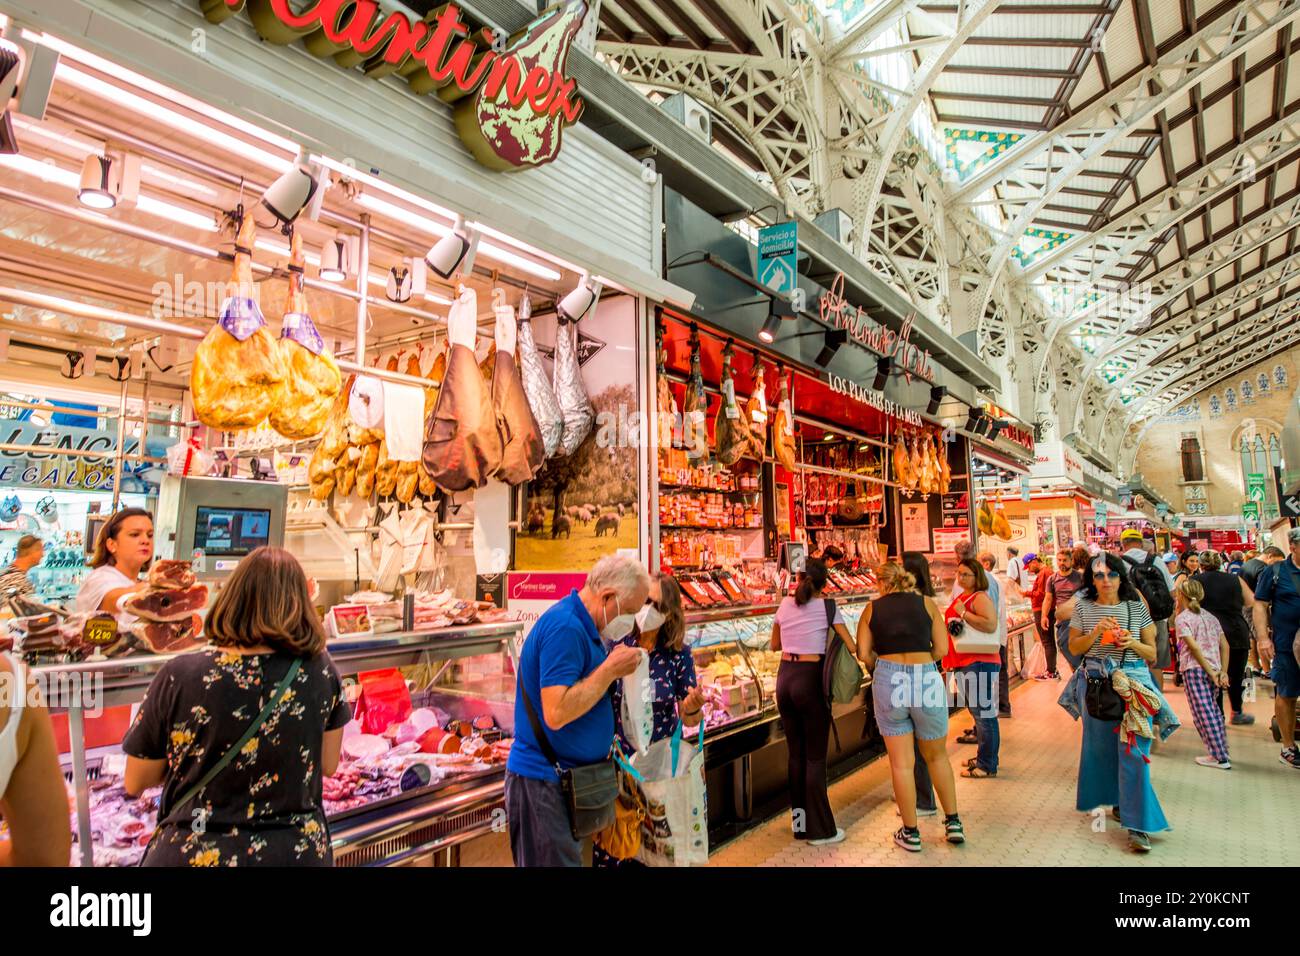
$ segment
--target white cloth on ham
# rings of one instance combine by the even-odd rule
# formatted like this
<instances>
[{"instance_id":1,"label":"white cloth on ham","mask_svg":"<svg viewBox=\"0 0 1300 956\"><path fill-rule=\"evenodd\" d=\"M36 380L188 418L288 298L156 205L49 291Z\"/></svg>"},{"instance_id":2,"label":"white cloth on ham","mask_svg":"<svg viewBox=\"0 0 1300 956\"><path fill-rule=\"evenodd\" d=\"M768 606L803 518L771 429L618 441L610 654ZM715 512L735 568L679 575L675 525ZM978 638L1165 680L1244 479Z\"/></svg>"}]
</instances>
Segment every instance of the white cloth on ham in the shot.
<instances>
[{"instance_id":1,"label":"white cloth on ham","mask_svg":"<svg viewBox=\"0 0 1300 956\"><path fill-rule=\"evenodd\" d=\"M424 436L424 388L386 381L383 384L383 406L385 439L389 459L398 462L415 462L421 459Z\"/></svg>"},{"instance_id":2,"label":"white cloth on ham","mask_svg":"<svg viewBox=\"0 0 1300 956\"><path fill-rule=\"evenodd\" d=\"M390 748L388 742L381 736L369 734L358 734L351 737L345 737L342 744L342 752L347 759L355 761L375 757L388 752Z\"/></svg>"},{"instance_id":3,"label":"white cloth on ham","mask_svg":"<svg viewBox=\"0 0 1300 956\"><path fill-rule=\"evenodd\" d=\"M450 308L448 318L448 340L451 345L462 345L472 351L475 349L477 334L477 293L471 288L465 288Z\"/></svg>"},{"instance_id":4,"label":"white cloth on ham","mask_svg":"<svg viewBox=\"0 0 1300 956\"><path fill-rule=\"evenodd\" d=\"M494 332L496 345L498 352L505 352L515 355L517 343L517 327L514 309L508 305L494 308L494 313L496 321Z\"/></svg>"},{"instance_id":5,"label":"white cloth on ham","mask_svg":"<svg viewBox=\"0 0 1300 956\"><path fill-rule=\"evenodd\" d=\"M384 405L385 391L381 380L365 375L358 375L351 390L348 407L350 416L354 423L364 429L374 429L382 427L384 420Z\"/></svg>"}]
</instances>

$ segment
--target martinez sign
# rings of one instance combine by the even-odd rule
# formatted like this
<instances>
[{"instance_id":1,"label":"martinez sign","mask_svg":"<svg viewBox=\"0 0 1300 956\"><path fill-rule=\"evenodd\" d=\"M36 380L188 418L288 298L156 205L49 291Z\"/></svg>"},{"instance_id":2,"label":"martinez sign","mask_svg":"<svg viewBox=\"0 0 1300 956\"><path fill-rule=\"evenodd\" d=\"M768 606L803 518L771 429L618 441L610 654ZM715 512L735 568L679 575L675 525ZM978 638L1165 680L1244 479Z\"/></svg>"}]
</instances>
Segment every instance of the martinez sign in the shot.
<instances>
[{"instance_id":1,"label":"martinez sign","mask_svg":"<svg viewBox=\"0 0 1300 956\"><path fill-rule=\"evenodd\" d=\"M309 0L291 5L290 0L198 0L206 20L217 25L244 11L262 39L284 46L299 40L314 56L333 59L342 69L359 69L370 78L400 75L418 96L432 93L453 106L454 123L462 141L480 163L498 171L512 171L543 165L558 156L564 128L578 121L584 107L574 80L564 75L567 54L587 12L586 0L567 0L550 8L509 39L484 28L472 33L455 3L442 4L418 20L400 11L383 12L377 0Z\"/></svg>"},{"instance_id":2,"label":"martinez sign","mask_svg":"<svg viewBox=\"0 0 1300 956\"><path fill-rule=\"evenodd\" d=\"M879 355L895 359L909 380L914 375L930 383L934 384L934 371L931 365L929 352L911 343L910 338L915 315L909 314L898 334L874 320L861 308L854 306L844 298L843 291L845 280L844 273L839 273L831 286L819 299L819 310L822 321L847 332L850 338Z\"/></svg>"}]
</instances>

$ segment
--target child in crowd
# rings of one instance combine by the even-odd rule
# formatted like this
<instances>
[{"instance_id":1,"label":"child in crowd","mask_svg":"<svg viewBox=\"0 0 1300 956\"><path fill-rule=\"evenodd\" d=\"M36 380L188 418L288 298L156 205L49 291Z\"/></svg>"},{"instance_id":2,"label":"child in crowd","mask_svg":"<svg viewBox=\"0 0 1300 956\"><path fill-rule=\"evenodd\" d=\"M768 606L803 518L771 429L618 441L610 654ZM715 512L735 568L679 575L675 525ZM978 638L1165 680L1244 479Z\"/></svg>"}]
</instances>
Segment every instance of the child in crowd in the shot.
<instances>
[{"instance_id":1,"label":"child in crowd","mask_svg":"<svg viewBox=\"0 0 1300 956\"><path fill-rule=\"evenodd\" d=\"M1198 765L1231 770L1224 718L1217 701L1222 689L1228 687L1229 677L1222 667L1229 654L1226 637L1219 622L1212 614L1202 611L1201 604L1205 594L1200 582L1189 576L1177 586L1183 609L1176 617L1176 627L1179 639L1180 669L1196 729L1209 753L1196 758Z\"/></svg>"}]
</instances>

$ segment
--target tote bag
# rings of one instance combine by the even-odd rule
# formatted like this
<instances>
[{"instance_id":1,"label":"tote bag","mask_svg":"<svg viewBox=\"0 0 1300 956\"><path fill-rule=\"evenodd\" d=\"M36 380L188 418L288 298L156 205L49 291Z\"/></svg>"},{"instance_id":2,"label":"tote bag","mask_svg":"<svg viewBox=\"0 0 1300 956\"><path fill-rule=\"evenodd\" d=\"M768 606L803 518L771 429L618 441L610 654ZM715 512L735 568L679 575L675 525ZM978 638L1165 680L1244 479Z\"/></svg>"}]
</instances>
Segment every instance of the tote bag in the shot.
<instances>
[{"instance_id":1,"label":"tote bag","mask_svg":"<svg viewBox=\"0 0 1300 956\"><path fill-rule=\"evenodd\" d=\"M682 727L680 719L672 737L652 744L645 755L633 756L632 766L645 777L640 786L646 805L642 829L642 844L637 859L647 866L663 867L701 865L708 862L707 796L704 760L704 728L701 724L698 746L683 742L681 738Z\"/></svg>"}]
</instances>

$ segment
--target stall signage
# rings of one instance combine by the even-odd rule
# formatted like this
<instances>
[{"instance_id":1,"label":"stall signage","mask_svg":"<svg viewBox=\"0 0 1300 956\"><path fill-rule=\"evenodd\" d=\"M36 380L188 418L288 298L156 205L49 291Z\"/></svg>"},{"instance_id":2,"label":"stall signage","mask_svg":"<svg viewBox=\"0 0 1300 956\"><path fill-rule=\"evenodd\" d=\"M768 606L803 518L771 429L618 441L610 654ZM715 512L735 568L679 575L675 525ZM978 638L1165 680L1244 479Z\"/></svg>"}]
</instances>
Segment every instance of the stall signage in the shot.
<instances>
[{"instance_id":1,"label":"stall signage","mask_svg":"<svg viewBox=\"0 0 1300 956\"><path fill-rule=\"evenodd\" d=\"M1022 501L1027 502L1031 500L1031 479L1027 476L1021 478L1020 485L1020 496Z\"/></svg>"},{"instance_id":2,"label":"stall signage","mask_svg":"<svg viewBox=\"0 0 1300 956\"><path fill-rule=\"evenodd\" d=\"M559 601L569 596L570 592L582 588L586 580L585 573L551 572L512 572L507 574L505 593L505 606L518 614L524 626L526 636L537 619Z\"/></svg>"},{"instance_id":3,"label":"stall signage","mask_svg":"<svg viewBox=\"0 0 1300 956\"><path fill-rule=\"evenodd\" d=\"M578 94L577 81L565 75L566 56L587 12L586 0L567 0L546 10L513 37L498 35L486 27L472 33L456 3L438 5L421 19L399 10L384 10L378 0L313 0L291 4L289 0L198 0L208 22L219 24L245 10L256 31L265 41L285 45L301 40L310 53L376 79L395 74L403 78L417 95L433 94L453 105L454 124L464 144L481 164L501 172L540 166L553 160L560 152L563 129L579 120L585 104Z\"/></svg>"},{"instance_id":4,"label":"stall signage","mask_svg":"<svg viewBox=\"0 0 1300 956\"><path fill-rule=\"evenodd\" d=\"M831 374L828 378L828 383L833 392L845 395L876 410L917 427L922 426L923 420L919 412L906 408L877 391L868 388L841 376Z\"/></svg>"},{"instance_id":5,"label":"stall signage","mask_svg":"<svg viewBox=\"0 0 1300 956\"><path fill-rule=\"evenodd\" d=\"M1098 525L1105 525L1108 519L1108 503L1104 501L1097 501L1094 507L1094 523Z\"/></svg>"},{"instance_id":6,"label":"stall signage","mask_svg":"<svg viewBox=\"0 0 1300 956\"><path fill-rule=\"evenodd\" d=\"M1286 495L1282 481L1282 469L1278 466L1273 466L1274 478L1281 516L1285 518L1300 518L1300 495Z\"/></svg>"},{"instance_id":7,"label":"stall signage","mask_svg":"<svg viewBox=\"0 0 1300 956\"><path fill-rule=\"evenodd\" d=\"M50 449L49 453L6 450L0 452L0 485L46 489L91 490L112 490L116 452L116 434L71 426L42 426L29 422L9 421L0 428L0 441L7 445L23 445ZM130 485L138 485L138 492L147 492L148 473L157 467L152 464L127 461L123 467L123 490L132 490ZM162 457L167 447L179 439L150 437L144 452L148 457ZM140 440L127 436L125 455L135 455L139 449ZM60 450L103 451L103 455L59 455Z\"/></svg>"},{"instance_id":8,"label":"stall signage","mask_svg":"<svg viewBox=\"0 0 1300 956\"><path fill-rule=\"evenodd\" d=\"M1262 473L1247 473L1247 496L1251 502L1259 503L1265 501L1265 475Z\"/></svg>"},{"instance_id":9,"label":"stall signage","mask_svg":"<svg viewBox=\"0 0 1300 956\"><path fill-rule=\"evenodd\" d=\"M1013 422L1009 413L996 405L986 402L982 404L987 414L993 419L1006 421L1007 423L1001 430L1000 435L1012 443L1031 453L1034 452L1036 446L1033 431Z\"/></svg>"},{"instance_id":10,"label":"stall signage","mask_svg":"<svg viewBox=\"0 0 1300 956\"><path fill-rule=\"evenodd\" d=\"M797 282L797 255L798 249L797 222L785 222L761 228L758 237L757 280L774 292L785 292L795 289Z\"/></svg>"},{"instance_id":11,"label":"stall signage","mask_svg":"<svg viewBox=\"0 0 1300 956\"><path fill-rule=\"evenodd\" d=\"M1258 502L1248 501L1241 504L1241 512L1243 520L1248 524L1258 524L1260 517L1260 508Z\"/></svg>"},{"instance_id":12,"label":"stall signage","mask_svg":"<svg viewBox=\"0 0 1300 956\"><path fill-rule=\"evenodd\" d=\"M845 330L852 339L876 354L894 359L909 380L914 375L932 384L936 381L930 353L909 342L916 313L910 313L897 333L871 318L864 309L851 305L844 296L845 274L839 273L831 286L819 299L820 320L833 327Z\"/></svg>"}]
</instances>

